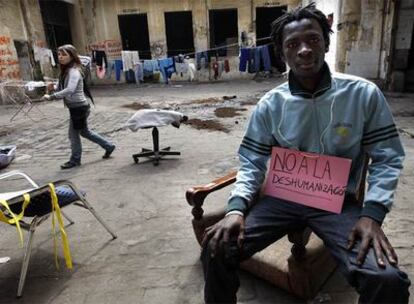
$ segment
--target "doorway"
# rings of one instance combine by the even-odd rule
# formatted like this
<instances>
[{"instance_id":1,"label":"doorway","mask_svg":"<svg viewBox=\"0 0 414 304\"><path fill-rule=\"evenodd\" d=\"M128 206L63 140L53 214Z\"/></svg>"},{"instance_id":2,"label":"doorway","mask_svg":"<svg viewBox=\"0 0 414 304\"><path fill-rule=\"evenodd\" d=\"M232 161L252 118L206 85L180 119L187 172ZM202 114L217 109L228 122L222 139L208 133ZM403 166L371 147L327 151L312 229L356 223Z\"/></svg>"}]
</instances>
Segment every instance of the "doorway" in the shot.
<instances>
[{"instance_id":1,"label":"doorway","mask_svg":"<svg viewBox=\"0 0 414 304\"><path fill-rule=\"evenodd\" d=\"M194 57L195 48L194 48L192 11L181 11L179 12L165 12L165 24L166 28L167 48L167 53L169 57L181 54L187 54L191 53L190 57Z\"/></svg>"},{"instance_id":2,"label":"doorway","mask_svg":"<svg viewBox=\"0 0 414 304\"><path fill-rule=\"evenodd\" d=\"M218 56L237 56L239 51L238 46L238 16L237 9L219 9L215 10L209 10L209 18L210 40L210 48L224 47L218 50L217 53Z\"/></svg>"},{"instance_id":3,"label":"doorway","mask_svg":"<svg viewBox=\"0 0 414 304\"><path fill-rule=\"evenodd\" d=\"M271 30L271 23L278 18L283 15L286 10L287 12L287 6L280 6L276 7L256 7L256 46L270 44L269 49L270 57L273 68L274 67L281 73L286 71L286 66L284 62L275 54L274 47L270 38Z\"/></svg>"},{"instance_id":4,"label":"doorway","mask_svg":"<svg viewBox=\"0 0 414 304\"><path fill-rule=\"evenodd\" d=\"M118 15L118 19L119 27L122 43L123 50L138 51L140 59L151 59L151 52L150 47L148 25L147 14L129 14L127 15Z\"/></svg>"},{"instance_id":5,"label":"doorway","mask_svg":"<svg viewBox=\"0 0 414 304\"><path fill-rule=\"evenodd\" d=\"M42 19L44 26L47 44L52 51L54 55L56 62L57 60L57 48L62 45L67 44L72 44L72 40L68 9L69 4L62 1L56 1L40 0L39 2Z\"/></svg>"}]
</instances>

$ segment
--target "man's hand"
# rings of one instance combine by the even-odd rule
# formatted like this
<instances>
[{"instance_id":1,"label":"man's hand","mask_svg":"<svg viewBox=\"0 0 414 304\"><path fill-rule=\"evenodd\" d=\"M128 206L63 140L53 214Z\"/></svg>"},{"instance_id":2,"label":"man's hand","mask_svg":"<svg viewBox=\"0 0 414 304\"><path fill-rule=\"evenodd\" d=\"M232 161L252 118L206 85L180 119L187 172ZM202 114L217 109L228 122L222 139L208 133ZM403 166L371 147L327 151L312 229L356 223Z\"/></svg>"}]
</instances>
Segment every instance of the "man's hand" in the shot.
<instances>
[{"instance_id":1,"label":"man's hand","mask_svg":"<svg viewBox=\"0 0 414 304\"><path fill-rule=\"evenodd\" d=\"M215 224L211 226L206 228L203 237L202 244L203 248L208 242L211 249L211 254L213 258L218 252L218 251L221 246L227 246L231 236L237 236L238 245L240 248L244 237L244 217L235 213L230 215L226 216L221 220Z\"/></svg>"},{"instance_id":2,"label":"man's hand","mask_svg":"<svg viewBox=\"0 0 414 304\"><path fill-rule=\"evenodd\" d=\"M370 247L372 243L372 245L377 258L377 262L380 267L385 267L384 258L384 252L391 265L392 263L395 267L398 263L398 259L394 249L388 240L383 231L379 223L372 219L367 217L361 217L352 230L348 240L348 248L349 250L353 248L357 239L361 239L361 244L358 253L356 261L358 265L362 265Z\"/></svg>"}]
</instances>

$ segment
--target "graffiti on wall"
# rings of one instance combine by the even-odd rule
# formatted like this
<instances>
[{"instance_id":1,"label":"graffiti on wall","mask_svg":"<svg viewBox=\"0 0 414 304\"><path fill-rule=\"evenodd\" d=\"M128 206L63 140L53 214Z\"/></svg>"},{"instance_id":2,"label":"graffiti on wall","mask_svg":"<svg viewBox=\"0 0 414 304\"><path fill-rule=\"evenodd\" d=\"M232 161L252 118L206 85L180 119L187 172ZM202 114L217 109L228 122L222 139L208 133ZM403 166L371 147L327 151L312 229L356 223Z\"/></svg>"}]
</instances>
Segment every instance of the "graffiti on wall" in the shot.
<instances>
[{"instance_id":1,"label":"graffiti on wall","mask_svg":"<svg viewBox=\"0 0 414 304\"><path fill-rule=\"evenodd\" d=\"M103 40L105 41L101 41L93 43L88 45L86 50L89 54L92 50L100 50L105 51L106 55L107 55L108 59L118 59L121 57L122 45L121 41L117 40Z\"/></svg>"},{"instance_id":2,"label":"graffiti on wall","mask_svg":"<svg viewBox=\"0 0 414 304\"><path fill-rule=\"evenodd\" d=\"M12 38L8 35L0 35L0 80L4 80L8 79L19 80L21 79L20 71L20 67L17 55Z\"/></svg>"}]
</instances>

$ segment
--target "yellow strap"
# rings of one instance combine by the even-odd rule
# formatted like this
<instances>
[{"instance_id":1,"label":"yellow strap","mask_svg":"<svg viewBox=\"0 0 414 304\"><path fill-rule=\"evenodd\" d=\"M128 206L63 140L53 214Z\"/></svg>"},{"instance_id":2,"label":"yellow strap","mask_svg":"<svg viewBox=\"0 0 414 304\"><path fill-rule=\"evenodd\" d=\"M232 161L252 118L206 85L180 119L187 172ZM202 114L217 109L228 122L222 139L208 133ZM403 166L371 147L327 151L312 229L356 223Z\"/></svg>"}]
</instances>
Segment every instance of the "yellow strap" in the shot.
<instances>
[{"instance_id":1,"label":"yellow strap","mask_svg":"<svg viewBox=\"0 0 414 304\"><path fill-rule=\"evenodd\" d=\"M73 267L70 250L69 243L66 232L65 233L62 215L59 204L58 203L58 199L56 194L54 185L51 183L49 183L50 193L51 193L52 215L52 226L54 238L55 256L55 262L58 269L59 269L59 266L57 258L57 241L55 227L55 216L56 216L60 230L64 255L67 268L72 269Z\"/></svg>"},{"instance_id":2,"label":"yellow strap","mask_svg":"<svg viewBox=\"0 0 414 304\"><path fill-rule=\"evenodd\" d=\"M0 221L10 224L15 225L18 232L20 241L21 247L23 247L23 236L19 221L21 220L24 215L24 212L26 208L30 201L30 197L29 194L25 193L24 195L23 193L24 200L20 214L16 215L12 212L6 200L0 200L0 204L4 206L7 210L11 216L13 218L10 218L6 217L2 211L0 209Z\"/></svg>"}]
</instances>

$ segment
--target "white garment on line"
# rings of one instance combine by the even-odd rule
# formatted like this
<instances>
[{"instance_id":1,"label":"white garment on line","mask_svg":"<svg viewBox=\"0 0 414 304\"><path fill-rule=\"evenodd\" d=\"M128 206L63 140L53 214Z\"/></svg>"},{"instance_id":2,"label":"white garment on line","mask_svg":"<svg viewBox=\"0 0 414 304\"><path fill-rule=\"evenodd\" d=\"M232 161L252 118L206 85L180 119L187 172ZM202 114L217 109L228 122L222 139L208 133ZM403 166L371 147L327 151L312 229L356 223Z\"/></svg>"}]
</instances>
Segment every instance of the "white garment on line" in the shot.
<instances>
[{"instance_id":1,"label":"white garment on line","mask_svg":"<svg viewBox=\"0 0 414 304\"><path fill-rule=\"evenodd\" d=\"M33 48L34 53L34 57L35 61L39 61L42 64L46 64L50 63L52 66L56 66L56 64L54 58L53 53L50 49L37 47L38 46L34 46L34 50Z\"/></svg>"},{"instance_id":2,"label":"white garment on line","mask_svg":"<svg viewBox=\"0 0 414 304\"><path fill-rule=\"evenodd\" d=\"M136 65L140 62L139 59L139 55L138 51L121 51L122 60L123 66L123 71L127 71L132 70L134 69L134 65Z\"/></svg>"}]
</instances>

